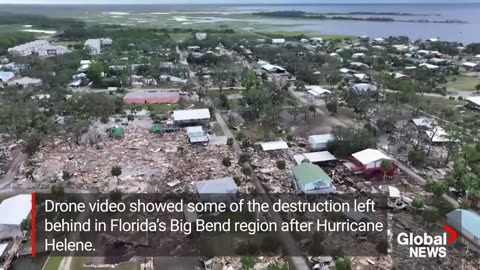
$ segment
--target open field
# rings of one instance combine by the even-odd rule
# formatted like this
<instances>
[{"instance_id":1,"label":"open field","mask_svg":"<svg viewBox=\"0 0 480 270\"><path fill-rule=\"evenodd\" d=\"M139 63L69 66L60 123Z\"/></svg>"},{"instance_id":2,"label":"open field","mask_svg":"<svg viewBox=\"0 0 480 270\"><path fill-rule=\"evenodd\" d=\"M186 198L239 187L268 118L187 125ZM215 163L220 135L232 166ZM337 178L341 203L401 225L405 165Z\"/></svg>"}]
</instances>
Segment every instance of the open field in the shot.
<instances>
[{"instance_id":1,"label":"open field","mask_svg":"<svg viewBox=\"0 0 480 270\"><path fill-rule=\"evenodd\" d=\"M58 270L59 267L63 259L63 257L54 256L50 256L47 261L45 267L44 265L44 270Z\"/></svg>"},{"instance_id":2,"label":"open field","mask_svg":"<svg viewBox=\"0 0 480 270\"><path fill-rule=\"evenodd\" d=\"M449 81L445 86L450 89L462 91L475 91L475 86L479 84L480 82L480 77L473 77L460 75L456 77L455 76L456 80L449 79Z\"/></svg>"}]
</instances>

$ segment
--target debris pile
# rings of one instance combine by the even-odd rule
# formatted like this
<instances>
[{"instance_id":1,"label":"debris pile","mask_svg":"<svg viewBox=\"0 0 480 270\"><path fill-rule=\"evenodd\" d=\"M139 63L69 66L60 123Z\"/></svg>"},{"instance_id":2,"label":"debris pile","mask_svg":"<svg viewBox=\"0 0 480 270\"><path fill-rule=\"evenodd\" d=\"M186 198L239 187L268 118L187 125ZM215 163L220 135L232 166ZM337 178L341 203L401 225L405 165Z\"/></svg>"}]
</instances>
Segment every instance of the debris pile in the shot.
<instances>
[{"instance_id":1,"label":"debris pile","mask_svg":"<svg viewBox=\"0 0 480 270\"><path fill-rule=\"evenodd\" d=\"M33 179L21 179L17 184L25 188L48 188L52 183L63 182L66 186L79 189L97 189L102 192L107 192L115 188L119 188L124 192L154 192L175 191L194 192L194 181L222 178L229 176L241 176L240 167L237 163L238 159L233 151L226 145L193 145L188 143L185 132L167 133L160 135L151 133L144 129L127 129L123 138L117 139L107 138L92 146L79 145L66 142L63 138L58 138L45 145L31 160L32 165L22 169L26 171L33 170ZM115 166L120 166L122 172L119 177L112 176L111 169ZM230 158L232 164L227 167L222 162L224 158ZM245 190L249 183L242 183L239 191Z\"/></svg>"},{"instance_id":2,"label":"debris pile","mask_svg":"<svg viewBox=\"0 0 480 270\"><path fill-rule=\"evenodd\" d=\"M242 269L241 257L215 257L207 261L205 261L205 265L207 270L217 269L222 270L233 270ZM255 263L255 267L254 265L253 270L262 270L266 269L270 266L280 266L286 263L284 258L280 257L266 257L261 256L261 257L254 257Z\"/></svg>"}]
</instances>

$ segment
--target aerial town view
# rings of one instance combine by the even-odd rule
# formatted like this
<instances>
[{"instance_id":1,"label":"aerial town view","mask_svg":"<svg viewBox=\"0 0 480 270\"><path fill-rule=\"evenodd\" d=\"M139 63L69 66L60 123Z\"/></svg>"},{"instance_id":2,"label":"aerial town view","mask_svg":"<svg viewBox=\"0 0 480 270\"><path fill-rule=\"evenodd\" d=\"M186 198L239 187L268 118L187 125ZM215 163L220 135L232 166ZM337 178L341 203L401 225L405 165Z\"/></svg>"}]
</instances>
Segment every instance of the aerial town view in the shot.
<instances>
[{"instance_id":1,"label":"aerial town view","mask_svg":"<svg viewBox=\"0 0 480 270\"><path fill-rule=\"evenodd\" d=\"M0 270L35 270L350 270L357 269L480 270L480 1L386 1L365 0L337 1L125 0L119 1L57 0L0 0ZM153 194L163 201L183 193L204 202L256 196L267 202L295 197L306 205L325 200L352 204L360 199L378 203L379 212L365 214L356 212L318 213L311 209L286 213L261 212L242 215L241 219L276 225L286 221L326 220L377 221L385 214L385 237L371 232L344 233L310 230L277 233L273 231L247 238L226 231L200 236L195 234L159 237L151 231L111 240L115 253L59 253L42 245L39 234L45 227L40 209L47 204L35 202L42 193L62 201L72 193L91 200L101 193L113 202L130 202ZM181 220L200 224L207 219L240 218L234 212L198 211L181 213ZM182 255L189 246L199 242L207 253ZM61 230L65 237L82 238L78 230ZM163 247L161 254L140 252L149 247ZM440 235L443 241L428 244L427 238ZM94 213L83 212L74 221L85 220ZM92 238L109 238L103 232Z\"/></svg>"}]
</instances>

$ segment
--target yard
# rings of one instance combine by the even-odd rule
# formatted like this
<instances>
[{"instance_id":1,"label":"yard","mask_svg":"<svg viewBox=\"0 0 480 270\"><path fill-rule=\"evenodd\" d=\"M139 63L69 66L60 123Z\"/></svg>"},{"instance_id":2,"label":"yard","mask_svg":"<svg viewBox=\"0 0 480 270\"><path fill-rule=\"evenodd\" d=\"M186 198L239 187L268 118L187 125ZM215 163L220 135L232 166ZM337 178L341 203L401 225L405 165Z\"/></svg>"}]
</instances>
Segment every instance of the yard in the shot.
<instances>
[{"instance_id":1,"label":"yard","mask_svg":"<svg viewBox=\"0 0 480 270\"><path fill-rule=\"evenodd\" d=\"M479 84L480 84L480 77L473 77L461 75L460 76L449 78L449 79L445 86L450 90L467 91L475 91L475 86Z\"/></svg>"},{"instance_id":2,"label":"yard","mask_svg":"<svg viewBox=\"0 0 480 270\"><path fill-rule=\"evenodd\" d=\"M47 261L43 269L44 270L58 270L63 258L63 257L54 256L50 256Z\"/></svg>"}]
</instances>

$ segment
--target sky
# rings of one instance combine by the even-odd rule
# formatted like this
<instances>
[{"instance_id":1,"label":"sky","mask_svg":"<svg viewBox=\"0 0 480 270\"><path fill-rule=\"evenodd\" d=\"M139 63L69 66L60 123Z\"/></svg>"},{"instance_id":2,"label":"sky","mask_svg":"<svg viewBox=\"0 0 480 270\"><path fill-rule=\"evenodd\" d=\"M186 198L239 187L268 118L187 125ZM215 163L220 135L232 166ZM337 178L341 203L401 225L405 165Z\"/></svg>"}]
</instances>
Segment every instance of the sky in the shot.
<instances>
[{"instance_id":1,"label":"sky","mask_svg":"<svg viewBox=\"0 0 480 270\"><path fill-rule=\"evenodd\" d=\"M366 3L380 3L384 4L393 3L468 3L480 3L480 0L239 0L165 0L0 0L0 4L218 4L240 4L244 3L246 4L250 3L259 4L284 4L307 3L312 4L319 3L317 4L326 3L359 3L357 4Z\"/></svg>"}]
</instances>

